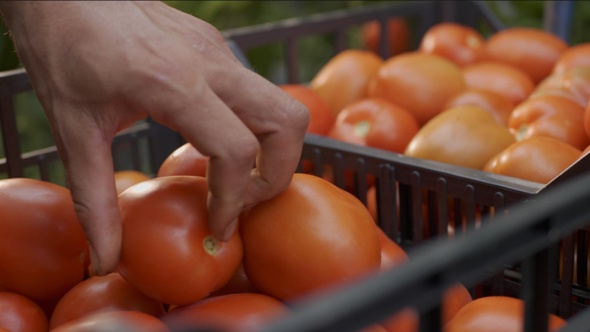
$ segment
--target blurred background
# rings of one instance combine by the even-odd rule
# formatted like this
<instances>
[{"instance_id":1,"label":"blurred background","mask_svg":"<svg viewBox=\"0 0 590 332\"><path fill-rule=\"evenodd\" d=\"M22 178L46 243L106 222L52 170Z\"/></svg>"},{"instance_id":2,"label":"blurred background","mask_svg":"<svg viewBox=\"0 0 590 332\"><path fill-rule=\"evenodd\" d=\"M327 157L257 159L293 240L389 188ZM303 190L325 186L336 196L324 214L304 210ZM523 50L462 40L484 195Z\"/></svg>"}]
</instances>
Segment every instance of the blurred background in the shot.
<instances>
[{"instance_id":1,"label":"blurred background","mask_svg":"<svg viewBox=\"0 0 590 332\"><path fill-rule=\"evenodd\" d=\"M309 16L339 10L349 10L365 6L381 5L387 1L352 0L346 1L322 1L303 0L299 1L164 1L169 5L207 21L220 30L224 31L297 17ZM16 97L18 130L21 134L21 151L25 152L54 145L53 141L43 112L33 93L22 93ZM543 28L548 1L482 1L506 27L520 26ZM302 81L309 80L334 53L328 37L318 36L313 38L306 38L299 46L299 53L306 55L301 59L299 75ZM276 83L285 83L285 73L280 64L285 51L281 47L272 45L247 52L247 57L254 70ZM590 41L587 31L590 31L590 1L575 1L570 13L566 13L572 18L568 23L568 43L573 44ZM5 26L2 23L0 37L0 71L12 70L21 67ZM350 45L363 48L360 29L348 35ZM0 158L4 157L3 142L0 142ZM388 1L402 4L408 1Z\"/></svg>"}]
</instances>

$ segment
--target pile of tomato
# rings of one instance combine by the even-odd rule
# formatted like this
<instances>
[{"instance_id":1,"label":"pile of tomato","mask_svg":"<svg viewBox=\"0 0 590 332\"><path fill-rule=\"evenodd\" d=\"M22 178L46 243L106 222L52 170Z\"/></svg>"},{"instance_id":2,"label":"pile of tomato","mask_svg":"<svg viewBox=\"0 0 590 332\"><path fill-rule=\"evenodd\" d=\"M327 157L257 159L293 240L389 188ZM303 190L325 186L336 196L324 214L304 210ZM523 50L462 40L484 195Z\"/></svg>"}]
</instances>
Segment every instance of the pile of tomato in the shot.
<instances>
[{"instance_id":1,"label":"pile of tomato","mask_svg":"<svg viewBox=\"0 0 590 332\"><path fill-rule=\"evenodd\" d=\"M339 288L398 266L410 260L405 251L376 225L374 212L346 190L336 187L328 179L297 172L285 192L242 213L232 237L224 243L211 235L207 217L207 158L187 143L169 156L153 177L134 171L115 173L123 230L121 258L116 271L102 276L90 274L87 241L75 214L68 188L38 180L19 178L0 180L0 332L63 332L97 330L152 331L165 332L190 328L223 331L254 331L290 313L292 303ZM342 51L328 62L309 84L282 85L282 89L306 105L312 114L308 132L359 145L379 148L417 158L424 158L545 183L584 154L590 141L590 46L570 46L547 32L520 28L505 29L485 39L473 28L444 22L428 30L416 51L401 50L397 38L390 59L380 59L367 36L367 48ZM517 331L523 327L523 301L505 296L491 296L474 299L464 285L458 283L445 292L442 303L444 331ZM418 331L419 316L414 308L406 308L362 331ZM551 331L567 324L562 318L549 314ZM391 29L407 29L403 20L392 19ZM365 26L365 35L375 34L375 21Z\"/></svg>"}]
</instances>

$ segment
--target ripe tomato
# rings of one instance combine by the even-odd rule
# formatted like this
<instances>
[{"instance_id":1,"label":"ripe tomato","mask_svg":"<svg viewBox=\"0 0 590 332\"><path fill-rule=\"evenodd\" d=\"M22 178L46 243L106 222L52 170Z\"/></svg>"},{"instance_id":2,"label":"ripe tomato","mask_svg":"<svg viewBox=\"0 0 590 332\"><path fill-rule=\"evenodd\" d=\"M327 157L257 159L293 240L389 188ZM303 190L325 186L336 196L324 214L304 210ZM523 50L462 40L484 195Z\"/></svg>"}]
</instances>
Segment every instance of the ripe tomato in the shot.
<instances>
[{"instance_id":1,"label":"ripe tomato","mask_svg":"<svg viewBox=\"0 0 590 332\"><path fill-rule=\"evenodd\" d=\"M216 291L212 292L210 296L215 296L231 294L238 293L255 293L257 292L251 284L248 279L243 267L243 264L240 264L231 279L222 287Z\"/></svg>"},{"instance_id":2,"label":"ripe tomato","mask_svg":"<svg viewBox=\"0 0 590 332\"><path fill-rule=\"evenodd\" d=\"M573 67L558 73L554 73L538 84L535 90L531 96L542 94L551 94L560 95L578 103L583 107L585 107L590 99L590 67Z\"/></svg>"},{"instance_id":3,"label":"ripe tomato","mask_svg":"<svg viewBox=\"0 0 590 332\"><path fill-rule=\"evenodd\" d=\"M336 122L327 136L335 139L358 145L378 148L399 153L403 153L407 145L419 129L419 124L415 116L407 110L397 106L382 98L365 98L352 103L343 109L339 114Z\"/></svg>"},{"instance_id":4,"label":"ripe tomato","mask_svg":"<svg viewBox=\"0 0 590 332\"><path fill-rule=\"evenodd\" d=\"M443 110L444 105L450 97L464 90L466 86L459 67L454 63L438 55L415 52L410 52L391 57L381 67L368 86L368 96L383 98L413 113L421 126Z\"/></svg>"},{"instance_id":5,"label":"ripe tomato","mask_svg":"<svg viewBox=\"0 0 590 332\"><path fill-rule=\"evenodd\" d=\"M551 73L555 64L560 56L568 47L567 43L557 36L547 31L535 28L515 27L502 30L493 34L486 40L485 47L486 55L488 59L508 64L521 69L537 83L541 81Z\"/></svg>"},{"instance_id":6,"label":"ripe tomato","mask_svg":"<svg viewBox=\"0 0 590 332\"><path fill-rule=\"evenodd\" d=\"M307 132L320 135L326 135L335 123L335 116L331 108L316 92L316 91L302 84L285 84L278 86L284 91L292 97L305 105L309 111L310 115L310 121L307 130Z\"/></svg>"},{"instance_id":7,"label":"ripe tomato","mask_svg":"<svg viewBox=\"0 0 590 332\"><path fill-rule=\"evenodd\" d=\"M86 265L87 241L76 215L69 190L59 185L39 180L23 178L0 179L0 233L5 235L0 242L0 265L2 269L0 276L0 288L26 296L50 311L55 302L72 287L84 279Z\"/></svg>"},{"instance_id":8,"label":"ripe tomato","mask_svg":"<svg viewBox=\"0 0 590 332\"><path fill-rule=\"evenodd\" d=\"M142 172L134 170L121 170L114 173L116 189L118 195L122 192L133 185L146 180L151 177Z\"/></svg>"},{"instance_id":9,"label":"ripe tomato","mask_svg":"<svg viewBox=\"0 0 590 332\"><path fill-rule=\"evenodd\" d=\"M532 93L535 88L535 83L529 75L519 68L501 62L489 60L481 61L480 62L465 66L462 69L463 76L468 87L494 92L502 95L508 98L515 106L527 98Z\"/></svg>"},{"instance_id":10,"label":"ripe tomato","mask_svg":"<svg viewBox=\"0 0 590 332\"><path fill-rule=\"evenodd\" d=\"M388 57L402 53L409 50L410 34L409 26L405 18L401 17L392 17L387 22L387 26L389 39L388 42L389 44ZM376 20L374 21L370 21L362 25L362 29L361 31L363 44L366 49L370 50L376 54L380 54L381 23Z\"/></svg>"},{"instance_id":11,"label":"ripe tomato","mask_svg":"<svg viewBox=\"0 0 590 332\"><path fill-rule=\"evenodd\" d=\"M512 113L509 120L508 126L515 135L517 140L520 140L535 136L546 136L555 138L563 141L581 150L590 145L590 138L586 133L584 127L584 108L578 104L564 97L549 95L541 95L543 96L531 97L524 101L515 108Z\"/></svg>"},{"instance_id":12,"label":"ripe tomato","mask_svg":"<svg viewBox=\"0 0 590 332\"><path fill-rule=\"evenodd\" d=\"M129 310L140 311L158 317L164 314L165 311L162 303L147 296L125 281L117 271L104 276L93 276L77 284L64 295L57 304L50 319L50 328L52 329L63 324L86 316L100 311Z\"/></svg>"},{"instance_id":13,"label":"ripe tomato","mask_svg":"<svg viewBox=\"0 0 590 332\"><path fill-rule=\"evenodd\" d=\"M451 108L456 106L471 105L477 106L491 113L496 120L500 123L507 126L510 115L514 107L514 105L506 96L490 91L472 88L468 88L448 100L445 108Z\"/></svg>"},{"instance_id":14,"label":"ripe tomato","mask_svg":"<svg viewBox=\"0 0 590 332\"><path fill-rule=\"evenodd\" d=\"M504 296L485 296L474 300L464 306L444 328L445 332L471 331L486 332L494 332L501 331L505 332L518 331L522 331L524 327L524 302L520 299ZM555 331L562 327L566 324L565 320L553 314L549 314L549 331Z\"/></svg>"},{"instance_id":15,"label":"ripe tomato","mask_svg":"<svg viewBox=\"0 0 590 332\"><path fill-rule=\"evenodd\" d=\"M288 307L276 298L267 295L256 293L238 293L211 297L201 300L189 305L175 308L163 317L163 321L173 330L191 328L209 328L222 331L256 331L273 321L289 313Z\"/></svg>"},{"instance_id":16,"label":"ripe tomato","mask_svg":"<svg viewBox=\"0 0 590 332\"><path fill-rule=\"evenodd\" d=\"M22 295L12 292L0 291L0 330L3 328L11 332L47 332L49 328L48 319L45 313L41 307L33 301Z\"/></svg>"},{"instance_id":17,"label":"ripe tomato","mask_svg":"<svg viewBox=\"0 0 590 332\"><path fill-rule=\"evenodd\" d=\"M347 49L337 54L326 63L316 74L312 79L310 83L310 88L314 90L331 108L335 117L345 106L356 100L367 96L367 85L372 77L376 74L383 62L382 58L370 51L355 49Z\"/></svg>"},{"instance_id":18,"label":"ripe tomato","mask_svg":"<svg viewBox=\"0 0 590 332\"><path fill-rule=\"evenodd\" d=\"M143 312L130 310L118 310L114 311L107 311L94 313L61 325L50 332L85 332L108 331L143 332L170 332L169 328L158 318Z\"/></svg>"},{"instance_id":19,"label":"ripe tomato","mask_svg":"<svg viewBox=\"0 0 590 332\"><path fill-rule=\"evenodd\" d=\"M419 50L422 52L435 54L446 58L460 66L474 63L485 59L485 41L482 35L472 27L452 22L443 22L434 25L427 30L420 41Z\"/></svg>"},{"instance_id":20,"label":"ripe tomato","mask_svg":"<svg viewBox=\"0 0 590 332\"><path fill-rule=\"evenodd\" d=\"M545 184L549 182L582 156L582 154L580 150L564 142L551 137L539 136L535 136L519 141L511 145L490 159L483 170L490 172Z\"/></svg>"},{"instance_id":21,"label":"ripe tomato","mask_svg":"<svg viewBox=\"0 0 590 332\"><path fill-rule=\"evenodd\" d=\"M205 177L208 161L208 157L201 154L191 143L185 143L174 151L164 160L157 173L158 177L174 175L179 175L198 176Z\"/></svg>"},{"instance_id":22,"label":"ripe tomato","mask_svg":"<svg viewBox=\"0 0 590 332\"><path fill-rule=\"evenodd\" d=\"M290 185L283 193L244 212L240 220L240 227L244 248L244 268L249 279L253 286L260 291L283 300L288 300L333 286L342 284L379 271L381 252L379 240L373 219L366 207L356 197L321 178L308 174L296 173L293 177Z\"/></svg>"},{"instance_id":23,"label":"ripe tomato","mask_svg":"<svg viewBox=\"0 0 590 332\"><path fill-rule=\"evenodd\" d=\"M444 111L421 128L409 144L404 154L411 157L427 159L454 165L481 170L489 159L513 143L515 139L507 127L497 122L490 113L477 106L466 105L451 108Z\"/></svg>"},{"instance_id":24,"label":"ripe tomato","mask_svg":"<svg viewBox=\"0 0 590 332\"><path fill-rule=\"evenodd\" d=\"M585 133L586 133L589 138L590 136L590 103L588 103L584 109L584 112L583 121ZM586 147L582 150L584 150L588 149L588 147Z\"/></svg>"},{"instance_id":25,"label":"ripe tomato","mask_svg":"<svg viewBox=\"0 0 590 332\"><path fill-rule=\"evenodd\" d=\"M206 296L211 292L224 286L232 276L240 263L242 256L242 245L237 231L228 242L222 243L214 238L209 231L207 215L207 183L205 178L194 176L165 176L148 180L127 190L119 196L119 202L123 227L121 256L119 266L119 273L131 284L150 297L167 304L176 305L190 304Z\"/></svg>"},{"instance_id":26,"label":"ripe tomato","mask_svg":"<svg viewBox=\"0 0 590 332\"><path fill-rule=\"evenodd\" d=\"M569 47L564 51L560 55L553 67L553 73L559 73L571 68L578 67L590 67L590 42L586 42L575 45Z\"/></svg>"},{"instance_id":27,"label":"ripe tomato","mask_svg":"<svg viewBox=\"0 0 590 332\"><path fill-rule=\"evenodd\" d=\"M381 228L377 227L379 237L379 241L381 248L381 261L380 270L385 271L393 268L400 265L405 262L409 259L407 254L403 248L385 234L385 233Z\"/></svg>"}]
</instances>

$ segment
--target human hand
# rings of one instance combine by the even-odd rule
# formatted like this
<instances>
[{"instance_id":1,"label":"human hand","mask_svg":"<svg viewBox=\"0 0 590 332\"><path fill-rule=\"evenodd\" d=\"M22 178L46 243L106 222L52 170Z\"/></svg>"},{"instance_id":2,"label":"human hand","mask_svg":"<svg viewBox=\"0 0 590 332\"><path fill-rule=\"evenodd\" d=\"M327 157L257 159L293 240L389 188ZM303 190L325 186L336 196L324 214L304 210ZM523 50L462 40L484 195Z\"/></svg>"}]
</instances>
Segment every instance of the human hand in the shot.
<instances>
[{"instance_id":1,"label":"human hand","mask_svg":"<svg viewBox=\"0 0 590 332\"><path fill-rule=\"evenodd\" d=\"M148 116L178 132L209 159L207 178L210 192L208 199L210 228L216 237L226 241L234 231L238 215L242 210L279 193L287 187L298 163L309 116L305 107L282 92L279 88L241 65L230 51L220 33L208 23L159 2L5 1L0 3L0 8L11 31L18 54L27 71L33 87L48 117L56 144L62 158L78 216L89 242L93 272L100 275L113 271L118 261L121 244L121 226L114 181L111 143L118 131Z\"/></svg>"}]
</instances>

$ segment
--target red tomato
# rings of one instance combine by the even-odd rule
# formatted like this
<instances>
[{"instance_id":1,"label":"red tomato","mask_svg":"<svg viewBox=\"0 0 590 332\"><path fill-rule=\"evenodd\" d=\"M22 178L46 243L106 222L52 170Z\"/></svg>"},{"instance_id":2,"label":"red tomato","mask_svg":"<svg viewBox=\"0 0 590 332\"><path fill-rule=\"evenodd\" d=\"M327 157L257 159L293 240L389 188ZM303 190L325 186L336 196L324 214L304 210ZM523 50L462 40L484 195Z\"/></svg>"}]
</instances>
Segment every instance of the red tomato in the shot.
<instances>
[{"instance_id":1,"label":"red tomato","mask_svg":"<svg viewBox=\"0 0 590 332\"><path fill-rule=\"evenodd\" d=\"M496 61L486 60L462 67L463 76L468 87L494 92L506 97L515 105L517 105L528 97L532 93L535 88L535 83L529 75L525 72L517 67Z\"/></svg>"},{"instance_id":2,"label":"red tomato","mask_svg":"<svg viewBox=\"0 0 590 332\"><path fill-rule=\"evenodd\" d=\"M358 145L378 148L399 153L403 153L407 145L419 129L419 124L415 116L407 110L397 106L382 98L367 98L354 102L343 109L339 114L336 122L327 136L335 139Z\"/></svg>"},{"instance_id":3,"label":"red tomato","mask_svg":"<svg viewBox=\"0 0 590 332\"><path fill-rule=\"evenodd\" d=\"M470 105L477 106L491 113L496 120L507 127L509 117L515 105L505 96L495 92L473 88L468 88L449 99L446 104L446 109L458 106Z\"/></svg>"},{"instance_id":4,"label":"red tomato","mask_svg":"<svg viewBox=\"0 0 590 332\"><path fill-rule=\"evenodd\" d=\"M422 52L434 54L445 57L460 66L474 63L485 59L485 41L482 35L472 27L452 22L443 22L434 25L428 29L422 38L418 49Z\"/></svg>"},{"instance_id":5,"label":"red tomato","mask_svg":"<svg viewBox=\"0 0 590 332\"><path fill-rule=\"evenodd\" d=\"M128 188L138 183L146 180L151 177L142 172L133 170L121 170L115 172L114 175L117 194L119 194Z\"/></svg>"},{"instance_id":6,"label":"red tomato","mask_svg":"<svg viewBox=\"0 0 590 332\"><path fill-rule=\"evenodd\" d=\"M486 40L485 47L486 55L488 59L508 64L518 68L522 70L533 79L536 84L549 75L552 71L561 54L568 48L568 44L557 36L547 31L535 28L515 27L511 27L497 32L493 34Z\"/></svg>"},{"instance_id":7,"label":"red tomato","mask_svg":"<svg viewBox=\"0 0 590 332\"><path fill-rule=\"evenodd\" d=\"M409 50L410 33L408 24L406 19L402 17L392 17L387 21L387 25L389 40L389 56L400 54ZM374 21L370 21L362 25L362 40L364 47L376 54L380 54L381 23L376 20Z\"/></svg>"},{"instance_id":8,"label":"red tomato","mask_svg":"<svg viewBox=\"0 0 590 332\"><path fill-rule=\"evenodd\" d=\"M251 284L248 279L243 267L243 264L240 264L232 277L228 282L228 283L221 288L213 292L210 296L216 296L229 294L240 293L255 293L257 292Z\"/></svg>"},{"instance_id":9,"label":"red tomato","mask_svg":"<svg viewBox=\"0 0 590 332\"><path fill-rule=\"evenodd\" d=\"M512 331L517 332L523 331L524 323L524 302L520 299L504 296L486 296L474 300L464 306L457 312L455 316L444 328L444 332L465 332L469 331L488 332L495 332L499 331L508 332ZM549 331L555 331L566 325L565 320L553 314L549 314Z\"/></svg>"},{"instance_id":10,"label":"red tomato","mask_svg":"<svg viewBox=\"0 0 590 332\"><path fill-rule=\"evenodd\" d=\"M517 140L521 140L535 136L546 136L555 138L582 150L590 144L590 138L586 133L584 127L584 109L578 104L564 97L548 95L546 95L529 98L517 106L510 115L508 126L516 136Z\"/></svg>"},{"instance_id":11,"label":"red tomato","mask_svg":"<svg viewBox=\"0 0 590 332\"><path fill-rule=\"evenodd\" d=\"M0 179L0 232L3 236L0 246L0 265L2 269L0 276L0 288L23 295L35 301L50 311L55 302L72 287L84 279L86 265L87 241L76 215L70 191L61 186L44 181L22 178Z\"/></svg>"},{"instance_id":12,"label":"red tomato","mask_svg":"<svg viewBox=\"0 0 590 332\"><path fill-rule=\"evenodd\" d=\"M244 246L244 268L249 279L253 286L260 291L283 300L291 299L330 287L352 281L372 273L377 273L380 267L381 250L378 236L372 216L364 205L356 197L321 178L311 175L298 173L293 176L291 184L284 192L273 198L257 205L243 214L240 220L240 230Z\"/></svg>"},{"instance_id":13,"label":"red tomato","mask_svg":"<svg viewBox=\"0 0 590 332\"><path fill-rule=\"evenodd\" d=\"M153 316L159 316L164 314L164 307L162 303L150 298L132 286L121 277L119 273L114 272L104 276L93 276L81 282L68 291L60 300L57 304L50 319L50 328L54 328L63 324L99 311L131 310L144 312Z\"/></svg>"},{"instance_id":14,"label":"red tomato","mask_svg":"<svg viewBox=\"0 0 590 332\"><path fill-rule=\"evenodd\" d=\"M380 270L385 271L393 268L400 265L405 262L409 259L407 254L403 248L385 234L385 233L381 228L377 227L379 237L379 241L381 248L381 263Z\"/></svg>"},{"instance_id":15,"label":"red tomato","mask_svg":"<svg viewBox=\"0 0 590 332\"><path fill-rule=\"evenodd\" d=\"M590 103L588 103L584 109L584 114L583 121L585 133L586 133L589 138L590 136ZM590 147L586 147L582 150L586 151L585 150L589 148Z\"/></svg>"},{"instance_id":16,"label":"red tomato","mask_svg":"<svg viewBox=\"0 0 590 332\"><path fill-rule=\"evenodd\" d=\"M379 69L383 62L382 58L370 51L355 49L346 49L333 57L319 70L310 82L310 88L314 90L331 108L335 117L346 106L352 102L367 96L367 86L369 82Z\"/></svg>"},{"instance_id":17,"label":"red tomato","mask_svg":"<svg viewBox=\"0 0 590 332\"><path fill-rule=\"evenodd\" d=\"M283 303L275 298L267 295L255 293L240 293L211 297L196 302L196 303L185 306L173 308L162 320L173 330L187 328L212 328L223 331L256 331L273 321L289 313L288 307Z\"/></svg>"},{"instance_id":18,"label":"red tomato","mask_svg":"<svg viewBox=\"0 0 590 332\"><path fill-rule=\"evenodd\" d=\"M207 216L207 183L205 178L194 176L165 176L148 180L127 190L119 196L123 230L121 258L119 265L119 273L131 284L147 295L166 304L177 305L190 304L206 296L213 291L224 286L230 279L239 265L242 257L242 245L237 231L228 242L219 242L210 233Z\"/></svg>"},{"instance_id":19,"label":"red tomato","mask_svg":"<svg viewBox=\"0 0 590 332\"><path fill-rule=\"evenodd\" d=\"M305 105L310 113L310 121L308 125L307 132L320 135L326 135L333 125L335 121L335 116L331 108L316 91L302 84L286 84L278 86L284 91L292 97Z\"/></svg>"},{"instance_id":20,"label":"red tomato","mask_svg":"<svg viewBox=\"0 0 590 332\"><path fill-rule=\"evenodd\" d=\"M50 332L86 332L109 331L142 332L170 332L169 328L159 319L153 316L143 312L128 310L119 310L115 311L107 311L94 313L61 325Z\"/></svg>"},{"instance_id":21,"label":"red tomato","mask_svg":"<svg viewBox=\"0 0 590 332\"><path fill-rule=\"evenodd\" d=\"M33 301L19 294L10 292L0 291L0 330L3 328L11 332L47 332L49 327L48 323L48 319L45 313L41 307Z\"/></svg>"},{"instance_id":22,"label":"red tomato","mask_svg":"<svg viewBox=\"0 0 590 332\"><path fill-rule=\"evenodd\" d=\"M157 174L158 177L174 175L184 175L205 177L208 161L208 157L203 155L190 143L185 143L170 154L164 161L160 167Z\"/></svg>"},{"instance_id":23,"label":"red tomato","mask_svg":"<svg viewBox=\"0 0 590 332\"><path fill-rule=\"evenodd\" d=\"M456 64L441 56L419 52L410 52L391 57L382 64L368 86L368 96L383 98L411 112L422 125L436 115L443 111L443 107L448 99L465 89L466 85L460 69Z\"/></svg>"}]
</instances>

